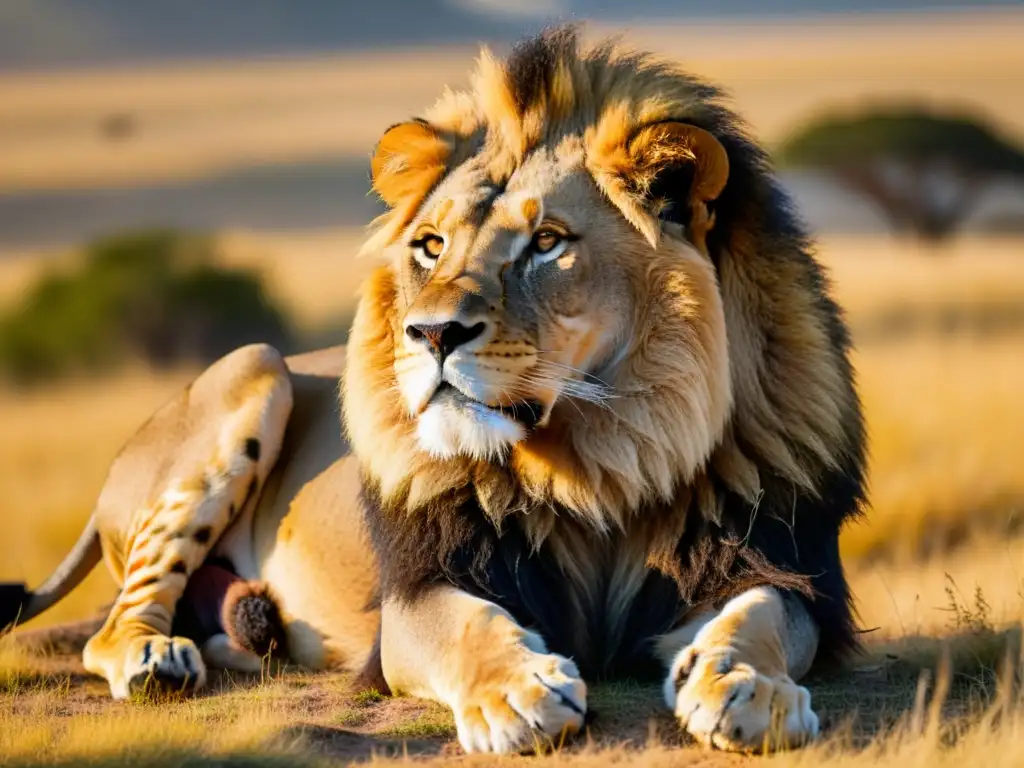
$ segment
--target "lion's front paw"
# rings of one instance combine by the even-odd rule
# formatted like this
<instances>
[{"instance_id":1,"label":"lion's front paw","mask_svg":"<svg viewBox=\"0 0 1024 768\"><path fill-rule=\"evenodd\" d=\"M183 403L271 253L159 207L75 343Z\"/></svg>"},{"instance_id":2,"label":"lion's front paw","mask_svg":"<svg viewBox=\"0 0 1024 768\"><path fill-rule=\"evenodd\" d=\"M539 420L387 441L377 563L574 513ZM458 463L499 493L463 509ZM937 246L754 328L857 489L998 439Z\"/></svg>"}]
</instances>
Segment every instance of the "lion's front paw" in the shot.
<instances>
[{"instance_id":1,"label":"lion's front paw","mask_svg":"<svg viewBox=\"0 0 1024 768\"><path fill-rule=\"evenodd\" d=\"M557 654L542 654L524 650L516 655L511 665L482 676L453 707L459 740L465 752L515 753L537 747L558 746L561 739L579 731L583 724L586 708L586 687L574 662Z\"/></svg>"},{"instance_id":2,"label":"lion's front paw","mask_svg":"<svg viewBox=\"0 0 1024 768\"><path fill-rule=\"evenodd\" d=\"M206 670L199 651L193 642L186 638L154 635L134 638L129 643L125 660L123 679L126 683L126 690L114 693L115 697L122 698L129 693L150 692L175 693L190 693L202 687L206 680Z\"/></svg>"},{"instance_id":3,"label":"lion's front paw","mask_svg":"<svg viewBox=\"0 0 1024 768\"><path fill-rule=\"evenodd\" d=\"M785 675L771 677L761 674L749 664L734 662L731 649L699 649L691 645L678 655L665 685L666 699L684 729L703 745L731 751L749 751L800 746L817 737L819 728L818 716L811 709L809 691Z\"/></svg>"}]
</instances>

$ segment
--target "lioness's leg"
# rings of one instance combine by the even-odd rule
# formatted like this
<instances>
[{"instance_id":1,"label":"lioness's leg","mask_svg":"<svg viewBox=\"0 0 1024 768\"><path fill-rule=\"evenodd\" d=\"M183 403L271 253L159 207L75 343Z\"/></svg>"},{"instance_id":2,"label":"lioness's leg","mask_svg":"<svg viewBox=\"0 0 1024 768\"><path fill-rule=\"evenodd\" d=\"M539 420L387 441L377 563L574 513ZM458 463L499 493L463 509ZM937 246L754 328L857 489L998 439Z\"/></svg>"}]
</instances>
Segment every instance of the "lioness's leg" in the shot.
<instances>
[{"instance_id":1,"label":"lioness's leg","mask_svg":"<svg viewBox=\"0 0 1024 768\"><path fill-rule=\"evenodd\" d=\"M175 607L191 574L200 567L221 534L249 501L254 500L277 455L292 403L289 377L280 356L268 347L246 347L221 360L199 377L185 394L153 417L161 428L144 427L119 458L108 482L116 484L100 498L107 507L117 508L119 484L132 482L131 474L148 474L133 481L154 483L152 505L123 514L103 512L126 522L126 529L110 539L122 545L120 553L106 553L123 587L103 627L87 644L84 654L85 668L108 679L114 698L124 698L135 688L154 682L171 689L193 689L205 684L205 668L198 649L190 639L169 636ZM155 430L165 441L154 438Z\"/></svg>"},{"instance_id":2,"label":"lioness's leg","mask_svg":"<svg viewBox=\"0 0 1024 768\"><path fill-rule=\"evenodd\" d=\"M385 601L382 611L381 659L384 675L392 691L440 701L453 709L460 743L467 752L515 752L542 743L557 743L561 737L580 730L586 710L586 688L573 661L547 651L544 641L534 633L521 628L501 607L452 587L435 587L413 602Z\"/></svg>"},{"instance_id":3,"label":"lioness's leg","mask_svg":"<svg viewBox=\"0 0 1024 768\"><path fill-rule=\"evenodd\" d=\"M684 728L701 743L723 749L742 751L798 745L818 736L818 718L811 708L809 691L794 682L809 670L817 649L819 630L799 598L766 586L748 591L733 599L693 634L692 626L662 639L660 646L670 671L665 683L665 698Z\"/></svg>"}]
</instances>

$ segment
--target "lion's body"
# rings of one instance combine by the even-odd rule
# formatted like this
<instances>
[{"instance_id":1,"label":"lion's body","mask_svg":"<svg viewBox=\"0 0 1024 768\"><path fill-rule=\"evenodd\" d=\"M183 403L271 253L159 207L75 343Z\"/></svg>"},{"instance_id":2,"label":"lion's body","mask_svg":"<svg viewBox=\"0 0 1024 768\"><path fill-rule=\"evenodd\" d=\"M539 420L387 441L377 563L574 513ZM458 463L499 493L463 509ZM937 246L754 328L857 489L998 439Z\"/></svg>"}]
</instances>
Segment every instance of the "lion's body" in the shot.
<instances>
[{"instance_id":1,"label":"lion's body","mask_svg":"<svg viewBox=\"0 0 1024 768\"><path fill-rule=\"evenodd\" d=\"M230 580L211 563L226 562L239 579L265 584L279 609L289 656L307 666L365 665L396 691L438 699L452 707L465 749L505 752L583 725L587 678L667 674L665 696L686 729L703 743L734 749L804 741L818 732L808 693L793 682L817 659L835 660L855 646L851 601L839 559L838 530L863 502L863 428L847 355L848 335L804 236L764 157L713 89L667 66L605 47L581 53L574 35L563 29L524 44L504 64L484 55L471 93L447 93L425 119L390 128L373 156L374 187L390 207L366 246L385 261L365 283L347 351L337 348L283 361L268 347L246 348L219 362L144 426L115 463L94 516L107 564L125 586L107 624L86 649L86 662L122 696L144 675L202 683L192 638L169 638L175 603L193 577L200 600ZM259 662L227 633L200 639L208 662L244 668ZM38 593L29 613L57 597L61 587Z\"/></svg>"}]
</instances>

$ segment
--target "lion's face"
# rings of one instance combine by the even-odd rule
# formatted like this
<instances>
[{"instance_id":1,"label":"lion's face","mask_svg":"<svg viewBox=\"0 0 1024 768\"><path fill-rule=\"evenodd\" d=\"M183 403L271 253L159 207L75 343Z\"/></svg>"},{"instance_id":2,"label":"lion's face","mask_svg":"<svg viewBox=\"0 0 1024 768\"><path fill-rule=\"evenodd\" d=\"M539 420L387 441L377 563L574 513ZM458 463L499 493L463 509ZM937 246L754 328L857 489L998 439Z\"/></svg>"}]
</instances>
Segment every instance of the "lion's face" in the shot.
<instances>
[{"instance_id":1,"label":"lion's face","mask_svg":"<svg viewBox=\"0 0 1024 768\"><path fill-rule=\"evenodd\" d=\"M649 245L602 194L585 166L582 142L570 137L558 145L532 153L503 184L493 182L485 157L458 166L435 190L389 250L398 285L396 311L402 332L394 350L395 379L422 448L433 455L495 458L534 431L549 425L556 406L578 401L601 404L614 393L602 376L635 341L641 275L635 274Z\"/></svg>"},{"instance_id":2,"label":"lion's face","mask_svg":"<svg viewBox=\"0 0 1024 768\"><path fill-rule=\"evenodd\" d=\"M727 430L742 430L748 443L784 460L786 475L809 481L773 434L784 425L809 436L793 443L820 445L807 423L836 411L828 396L802 406L776 380L783 368L807 379L804 350L828 349L827 331L805 312L786 313L788 298L762 300L762 285L793 285L772 273L735 277L747 253L776 246L757 242L757 205L744 202L745 187L724 196L732 162L722 138L736 146L747 164L737 183L749 185L760 157L743 142L712 90L668 68L601 48L579 57L570 46L553 58L529 53L539 70L482 56L471 92L447 92L423 117L386 130L371 157L373 188L388 207L362 249L387 260L367 282L350 338L343 404L350 445L383 498L412 510L453 489L473 488L481 505L495 518L524 503L549 502L601 520L620 519L647 502L668 502L703 473L713 452L723 457L716 470L747 498L756 498L759 474ZM783 339L797 355L765 358L766 339ZM713 516L717 497L709 490L699 500ZM716 209L727 212L734 231L716 224ZM810 415L794 421L775 413L781 410ZM786 330L761 328L763 316ZM715 260L706 239L715 230Z\"/></svg>"}]
</instances>

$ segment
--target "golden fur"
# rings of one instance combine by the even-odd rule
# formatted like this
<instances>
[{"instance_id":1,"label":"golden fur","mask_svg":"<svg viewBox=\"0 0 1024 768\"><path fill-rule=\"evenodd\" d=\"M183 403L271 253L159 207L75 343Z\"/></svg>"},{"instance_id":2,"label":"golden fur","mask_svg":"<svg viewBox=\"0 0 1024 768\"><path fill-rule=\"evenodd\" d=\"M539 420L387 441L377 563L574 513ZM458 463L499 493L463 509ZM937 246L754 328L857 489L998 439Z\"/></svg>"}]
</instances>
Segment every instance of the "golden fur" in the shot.
<instances>
[{"instance_id":1,"label":"golden fur","mask_svg":"<svg viewBox=\"0 0 1024 768\"><path fill-rule=\"evenodd\" d=\"M837 658L854 644L849 595L838 559L838 529L862 500L863 433L841 318L769 165L715 90L669 65L606 44L581 52L574 32L563 28L527 42L503 62L484 52L468 92L446 92L424 117L387 130L371 160L374 188L388 207L362 249L384 260L364 286L347 353L329 349L285 361L264 346L240 350L214 366L143 428L114 464L92 524L57 575L25 603L36 614L78 582L103 552L124 591L107 624L87 649L87 662L121 697L148 675L171 685L201 685L205 672L191 638L169 638L175 601L206 556L222 557L241 580L265 582L276 599L290 657L311 667L367 664L367 678L450 705L466 750L508 752L581 728L587 704L584 674L638 674L655 663L680 724L702 743L730 749L800 742L818 733L808 693L794 682L818 657ZM201 649L205 663L251 669L255 658L229 630L211 637ZM344 368L341 409L352 452L338 433L334 384ZM366 608L374 592L382 608Z\"/></svg>"},{"instance_id":2,"label":"golden fur","mask_svg":"<svg viewBox=\"0 0 1024 768\"><path fill-rule=\"evenodd\" d=\"M556 30L524 44L504 63L485 52L468 92L448 92L420 119L394 126L380 141L372 163L374 187L389 207L363 249L387 261L368 279L352 331L343 400L347 430L368 486L370 528L382 569L384 674L396 689L443 700L456 710L499 693L516 696L517 670L572 655L585 675L634 662L631 632L676 628L659 640L659 657L673 669L698 653L706 658L684 682L667 688L682 723L698 740L733 750L760 745L780 714L783 731L769 743L797 743L818 733L807 691L793 683L816 655L836 659L853 644L852 619L836 543L841 522L858 511L862 492L863 433L841 319L801 231L761 154L713 89L663 63L607 45L581 52L572 30ZM460 618L434 623L437 582L458 586L441 601L455 615L473 614L476 596L489 597L538 629L542 649L511 641L499 649L499 672L485 685L464 667L477 651ZM488 737L469 723L459 731L466 748L503 750L523 735L511 727ZM437 663L429 682L398 644L411 632L427 633L418 651ZM679 592L654 599L646 592L661 577ZM638 613L652 617L642 631L627 625ZM566 722L564 712L540 730L549 735ZM435 398L445 384L458 390L455 401ZM532 405L533 419L523 420L519 404ZM459 344L442 341L455 328ZM707 622L698 642L692 627Z\"/></svg>"},{"instance_id":3,"label":"golden fur","mask_svg":"<svg viewBox=\"0 0 1024 768\"><path fill-rule=\"evenodd\" d=\"M786 658L797 638L785 633L786 619L783 606L769 589L752 589L727 603L716 617L699 627L692 638L674 658L665 682L665 701L680 720L682 727L706 746L735 751L799 746L818 734L818 717L812 710L809 691L793 682L805 672L806 657ZM747 706L729 706L730 699L738 692L741 698L749 697Z\"/></svg>"},{"instance_id":4,"label":"golden fur","mask_svg":"<svg viewBox=\"0 0 1024 768\"><path fill-rule=\"evenodd\" d=\"M633 345L646 347L609 382L616 392L658 392L658 398L617 398L613 413L582 403L586 418L563 420L558 437L515 445L508 467L534 504L559 503L604 525L620 525L645 501L677 499L691 491L704 516L718 518L718 497L704 486L703 467L713 466L730 488L754 504L761 488L759 472L770 470L813 493L821 473L858 449L857 404L849 381L843 349L837 347L819 305L827 287L816 264L794 250L793 240L768 229L764 210L748 210L721 238L716 270L709 260L675 245L656 251L626 244L622 257L632 259L630 313L649 305L657 309L635 320ZM543 142L567 149L579 136L585 170L653 247L673 234L656 217L664 201L645 201L659 162L672 153L695 159L697 179L716 178L709 187L694 183L691 203L700 211L699 240L709 218L703 203L721 192L722 150L717 141L698 131L709 151L697 156L700 138L668 146L660 123L682 114L693 120L722 116L716 93L674 69L607 46L559 60L553 78L526 112L518 110L505 68L485 52L469 93L446 93L420 123L402 124L387 133L374 157L375 189L394 207L380 219L364 250L380 252L399 238L445 169L476 153L486 157L489 175L505 179L529 150ZM351 354L345 383L346 425L364 469L381 482L383 494L405 493L410 510L463 483L470 474L486 489L505 480L490 479L490 466L467 461L434 461L417 448L408 415L395 389L394 358L404 304L398 298L402 271L383 266L369 280L350 339ZM493 490L484 504L498 518L520 500L512 494ZM667 323L677 333L659 338L651 330Z\"/></svg>"}]
</instances>

